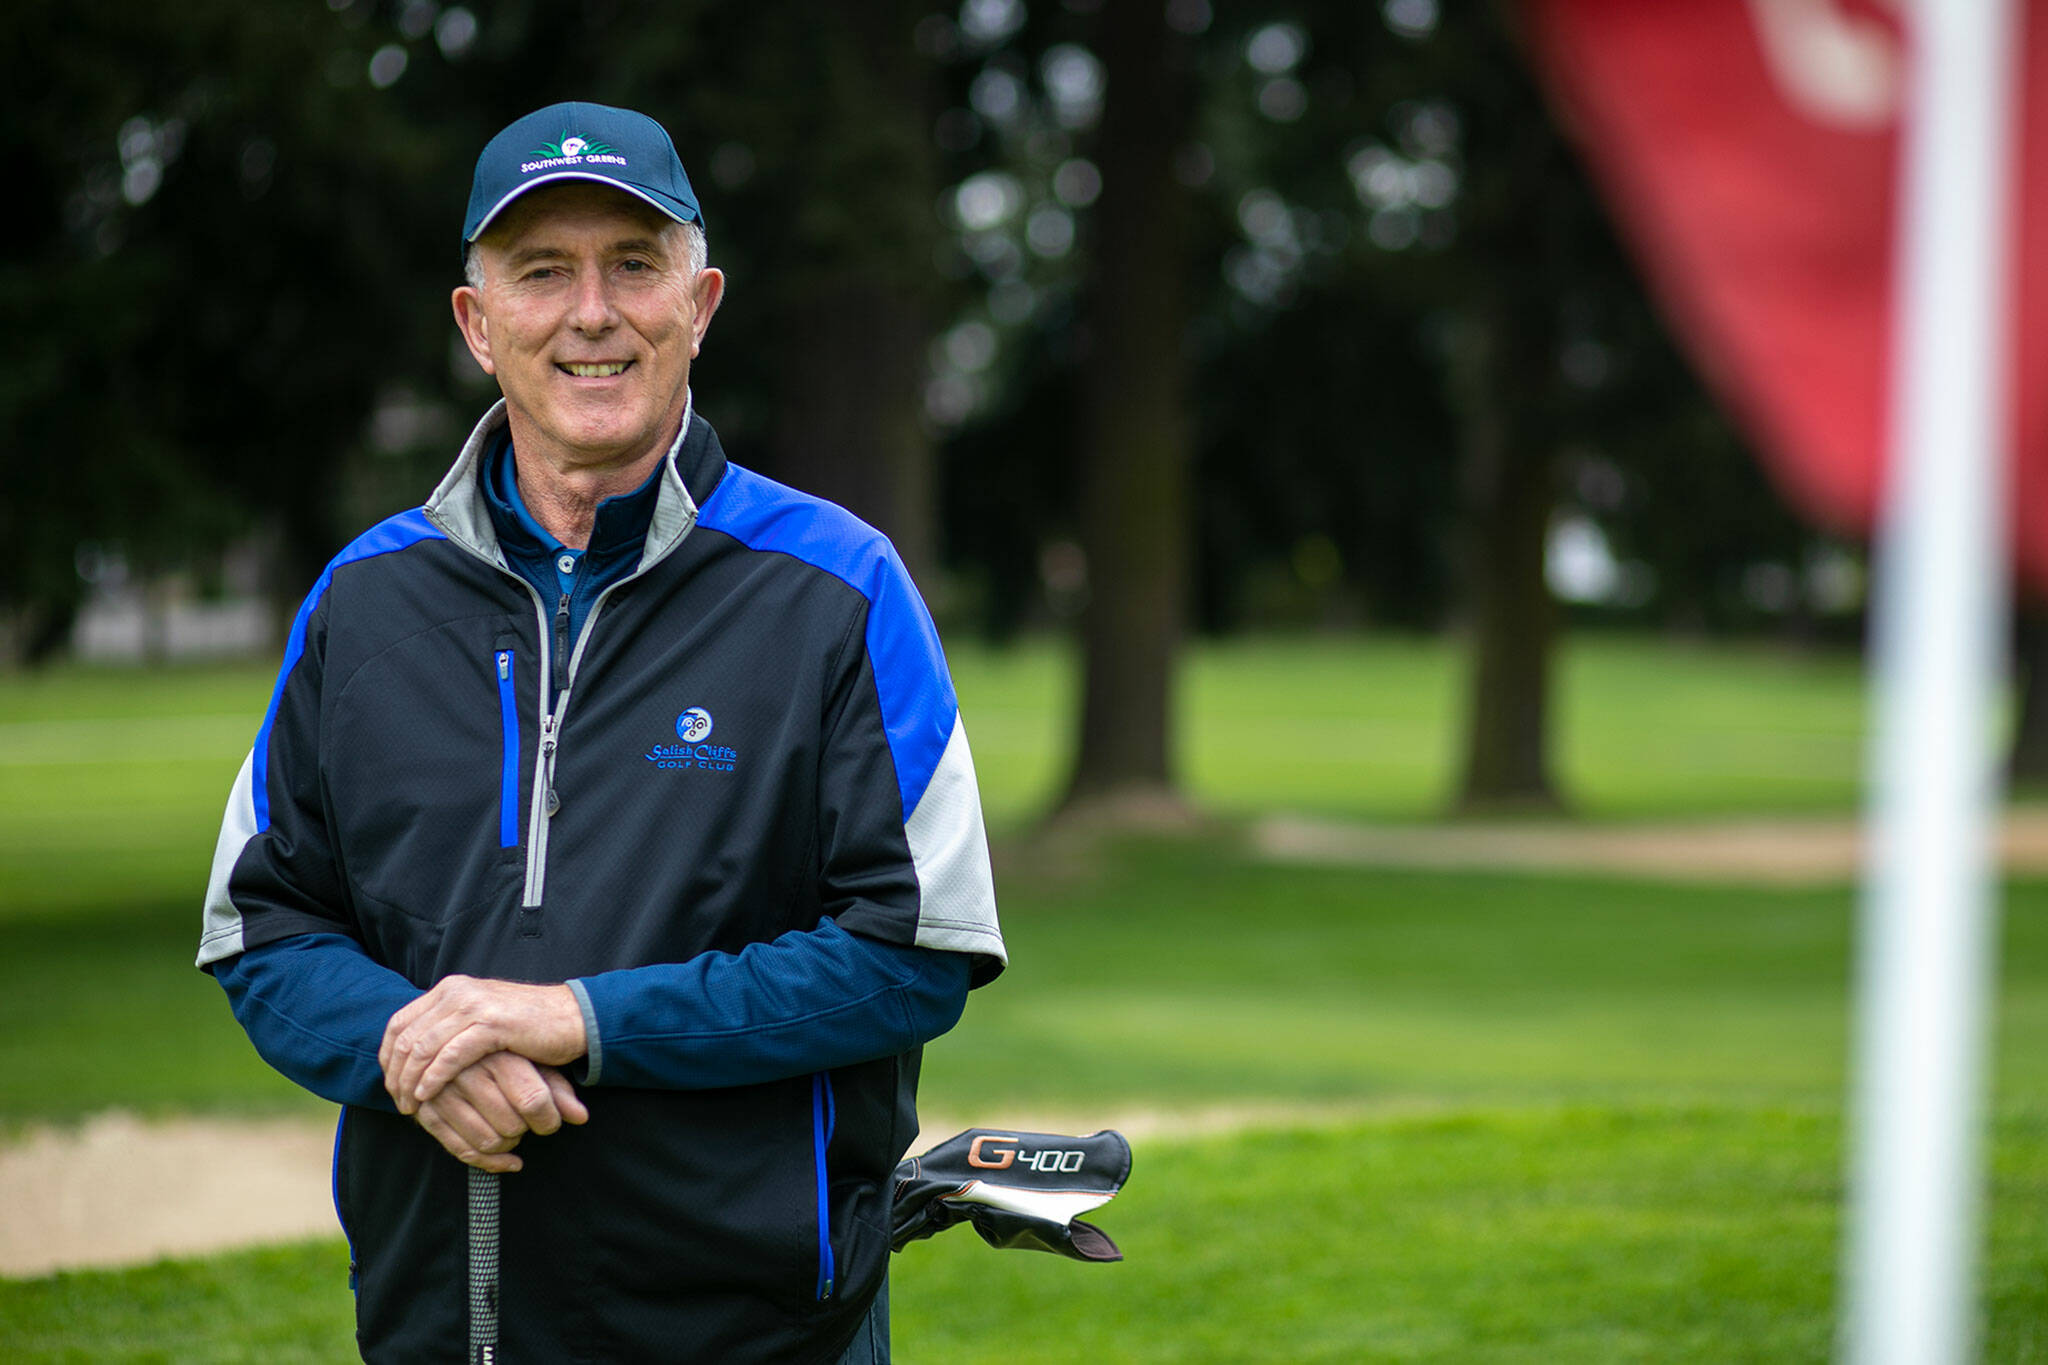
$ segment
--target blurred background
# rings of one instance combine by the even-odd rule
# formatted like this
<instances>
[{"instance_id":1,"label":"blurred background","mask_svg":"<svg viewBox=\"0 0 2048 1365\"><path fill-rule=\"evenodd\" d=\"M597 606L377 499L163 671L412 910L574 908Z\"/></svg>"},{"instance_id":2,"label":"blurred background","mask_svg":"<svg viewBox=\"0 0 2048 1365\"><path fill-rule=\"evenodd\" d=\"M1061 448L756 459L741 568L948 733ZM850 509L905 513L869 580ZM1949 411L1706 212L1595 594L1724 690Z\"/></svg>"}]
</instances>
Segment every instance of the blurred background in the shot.
<instances>
[{"instance_id":1,"label":"blurred background","mask_svg":"<svg viewBox=\"0 0 2048 1365\"><path fill-rule=\"evenodd\" d=\"M934 1242L897 1257L897 1347L905 1360L1800 1360L1830 1350L1854 841L1863 741L1864 544L1794 517L1669 336L1539 87L1511 9L1431 0L865 0L857 5L381 0L24 2L0 30L12 198L0 283L14 327L0 401L0 1275L0 1353L11 1359L351 1359L341 1242L190 1235L235 1197L234 1160L290 1149L331 1117L260 1064L191 958L218 811L260 717L296 601L343 543L428 492L495 391L459 343L446 308L474 154L510 118L568 97L641 108L671 129L729 291L693 377L696 401L736 461L844 504L892 536L940 621L981 772L1015 966L927 1056L924 1105L933 1123L1120 1124L1139 1140L1132 1188L1101 1217L1130 1260L1099 1269ZM1985 1314L1989 1359L2048 1357L2047 821L2013 811ZM97 1144L153 1176L164 1236L95 1250L73 1155ZM2022 607L2006 740L2020 792L2048 768L2048 632Z\"/></svg>"}]
</instances>

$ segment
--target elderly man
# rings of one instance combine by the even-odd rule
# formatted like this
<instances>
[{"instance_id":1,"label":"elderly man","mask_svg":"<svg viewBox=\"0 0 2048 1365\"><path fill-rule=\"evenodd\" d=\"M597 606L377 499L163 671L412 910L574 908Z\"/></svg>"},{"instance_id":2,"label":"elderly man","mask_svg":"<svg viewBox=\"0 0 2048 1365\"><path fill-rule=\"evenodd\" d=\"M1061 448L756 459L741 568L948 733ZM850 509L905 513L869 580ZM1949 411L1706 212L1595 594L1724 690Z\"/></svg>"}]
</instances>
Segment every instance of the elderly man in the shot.
<instances>
[{"instance_id":1,"label":"elderly man","mask_svg":"<svg viewBox=\"0 0 2048 1365\"><path fill-rule=\"evenodd\" d=\"M665 131L639 113L572 102L522 117L489 142L476 166L453 313L470 352L503 392L425 505L376 525L338 555L298 611L272 702L230 799L208 889L200 954L261 1054L288 1077L344 1106L335 1149L336 1206L350 1238L360 1349L368 1360L824 1362L887 1360L888 1177L913 1135L920 1050L1004 964L973 769L940 646L920 599L887 540L840 509L730 464L692 399L688 376L725 285L707 262L699 206Z\"/></svg>"}]
</instances>

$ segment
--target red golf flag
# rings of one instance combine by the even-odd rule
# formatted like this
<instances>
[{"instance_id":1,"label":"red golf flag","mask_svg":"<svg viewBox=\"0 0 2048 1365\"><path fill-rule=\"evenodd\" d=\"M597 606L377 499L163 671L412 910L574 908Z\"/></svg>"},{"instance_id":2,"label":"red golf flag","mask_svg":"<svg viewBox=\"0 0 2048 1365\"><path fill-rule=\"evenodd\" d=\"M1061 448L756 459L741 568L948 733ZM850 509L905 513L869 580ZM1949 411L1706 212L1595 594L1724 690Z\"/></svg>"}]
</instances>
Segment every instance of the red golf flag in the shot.
<instances>
[{"instance_id":1,"label":"red golf flag","mask_svg":"<svg viewBox=\"0 0 2048 1365\"><path fill-rule=\"evenodd\" d=\"M1570 134L1585 153L1658 298L1713 387L1745 427L1788 495L1813 518L1836 528L1866 532L1877 515L1886 458L1905 31L1896 7L1857 0L1522 0L1532 54ZM2038 586L2048 586L2048 179L2027 149L2048 146L2048 23L2024 22L2011 261L2014 277L2008 298L2014 538L2020 569Z\"/></svg>"}]
</instances>

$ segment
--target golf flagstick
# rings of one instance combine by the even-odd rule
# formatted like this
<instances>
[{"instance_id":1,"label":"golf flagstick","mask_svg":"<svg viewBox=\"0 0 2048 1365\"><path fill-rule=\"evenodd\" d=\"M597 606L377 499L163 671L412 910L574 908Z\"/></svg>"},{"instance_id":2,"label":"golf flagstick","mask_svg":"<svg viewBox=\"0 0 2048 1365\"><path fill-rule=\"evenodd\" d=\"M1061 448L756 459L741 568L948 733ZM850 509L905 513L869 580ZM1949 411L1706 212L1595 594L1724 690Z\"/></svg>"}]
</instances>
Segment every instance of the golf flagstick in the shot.
<instances>
[{"instance_id":1,"label":"golf flagstick","mask_svg":"<svg viewBox=\"0 0 2048 1365\"><path fill-rule=\"evenodd\" d=\"M470 1365L495 1365L498 1327L499 1178L496 1174L467 1166L469 1211L468 1240L470 1349Z\"/></svg>"},{"instance_id":2,"label":"golf flagstick","mask_svg":"<svg viewBox=\"0 0 2048 1365\"><path fill-rule=\"evenodd\" d=\"M2005 269L2020 8L2006 0L1968 0L1909 9L1910 96L1904 132L1891 488L1878 548L1872 619L1876 703L1859 939L1841 1350L1850 1365L1961 1365L1977 1359L1985 1097L1998 909L1993 837L1999 793L1991 737L2008 604L2006 330L2015 277Z\"/></svg>"}]
</instances>

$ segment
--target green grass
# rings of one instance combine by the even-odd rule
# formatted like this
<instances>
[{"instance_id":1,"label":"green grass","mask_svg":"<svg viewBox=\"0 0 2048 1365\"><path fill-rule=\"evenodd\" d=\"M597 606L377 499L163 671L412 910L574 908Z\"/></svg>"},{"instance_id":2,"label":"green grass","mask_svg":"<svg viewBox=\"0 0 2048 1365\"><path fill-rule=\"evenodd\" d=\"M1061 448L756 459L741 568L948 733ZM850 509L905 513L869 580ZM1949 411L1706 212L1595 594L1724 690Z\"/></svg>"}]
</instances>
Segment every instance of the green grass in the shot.
<instances>
[{"instance_id":1,"label":"green grass","mask_svg":"<svg viewBox=\"0 0 2048 1365\"><path fill-rule=\"evenodd\" d=\"M1838 1188L1848 892L1649 887L1615 880L1320 871L1255 866L1224 846L1150 842L1109 850L1088 870L1031 865L1006 874L1006 925L1017 968L977 997L961 1027L927 1053L925 1108L970 1118L1051 1109L1079 1118L1236 1101L1318 1101L1361 1106L1341 1125L1143 1145L1130 1190L1099 1217L1130 1258L1114 1268L988 1250L960 1230L896 1260L897 1338L906 1361L1821 1361L1830 1339ZM350 1359L339 1244L0 1285L0 1358L15 1360ZM2048 886L2023 882L2009 892L1991 1254L1987 1273L1988 1361L2037 1360L2048 1315L2048 1054ZM193 982L189 1013L173 988L147 997L150 1018L170 1041L92 1095L155 1094L163 1107L290 1102L247 1052L211 988L183 966L180 928L123 922L118 943L43 920L29 969L59 982ZM112 987L6 1056L0 1074L24 1114L68 1073L91 1074L145 1034ZM209 1089L178 1058L195 1048L218 1058ZM103 1013L99 1035L71 1036Z\"/></svg>"},{"instance_id":2,"label":"green grass","mask_svg":"<svg viewBox=\"0 0 2048 1365\"><path fill-rule=\"evenodd\" d=\"M1821 1362L1829 1356L1840 1165L1838 1125L1825 1113L1773 1108L1542 1106L1242 1135L1187 1144L1140 1144L1128 1191L1097 1216L1128 1257L1121 1265L1083 1266L1041 1255L992 1251L958 1228L895 1257L892 1296L898 1359L994 1365L1063 1365L1076 1360L1232 1365L1236 1362L1640 1362L1644 1365ZM0 1285L0 1346L10 1361L351 1361L344 1250L338 1240L120 1272L89 1272ZM2048 1343L2048 1240L2040 1235L2048 1156L2041 1125L2004 1124L1999 1132L1984 1360L2035 1361Z\"/></svg>"},{"instance_id":3,"label":"green grass","mask_svg":"<svg viewBox=\"0 0 2048 1365\"><path fill-rule=\"evenodd\" d=\"M268 699L271 665L152 672L75 668L0 677L0 916L122 908L199 895L221 808ZM1558 728L1559 776L1585 815L1605 819L1765 810L1849 810L1855 801L1862 713L1860 671L1852 659L1751 649L1693 648L1594 636L1561 651ZM1398 637L1213 644L1191 652L1176 713L1187 783L1197 800L1226 814L1275 809L1401 820L1427 819L1444 809L1454 782L1463 666L1452 644ZM1013 833L1045 810L1066 774L1074 670L1066 650L1041 642L999 652L956 643L951 654L992 828Z\"/></svg>"},{"instance_id":4,"label":"green grass","mask_svg":"<svg viewBox=\"0 0 2048 1365\"><path fill-rule=\"evenodd\" d=\"M926 1056L925 1111L970 1119L1267 1104L1328 1106L1348 1118L1140 1147L1132 1187L1100 1217L1130 1258L1107 1268L989 1250L960 1230L896 1260L896 1341L906 1361L1819 1361L1829 1352L1837 1229L1851 891L1641 885L1611 878L1266 867L1223 839L1132 842L1055 858L1013 840L1058 786L1071 678L1061 652L1040 645L1003 654L956 648L954 663L992 821L1005 839L998 875L1014 966ZM0 684L0 1129L107 1109L257 1111L319 1107L259 1063L190 956L219 807L268 694L267 669L143 674L76 670ZM1575 642L1561 666L1561 770L1594 819L1850 808L1862 707L1856 668L1842 660L1597 639ZM1451 785L1458 671L1452 650L1431 642L1371 639L1204 648L1190 662L1180 718L1190 787L1210 807L1421 820L1440 808ZM351 1360L344 1255L338 1241L149 1267L0 1283L0 1360ZM2048 1355L2048 882L2009 887L2001 993L1985 1359L2018 1362Z\"/></svg>"},{"instance_id":5,"label":"green grass","mask_svg":"<svg viewBox=\"0 0 2048 1365\"><path fill-rule=\"evenodd\" d=\"M97 1365L101 1362L231 1365L303 1365L354 1360L352 1307L346 1284L347 1248L339 1240L251 1251L202 1260L167 1262L135 1270L68 1273L26 1282L0 1280L0 1355L9 1361Z\"/></svg>"}]
</instances>

